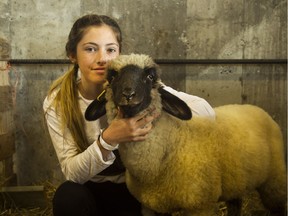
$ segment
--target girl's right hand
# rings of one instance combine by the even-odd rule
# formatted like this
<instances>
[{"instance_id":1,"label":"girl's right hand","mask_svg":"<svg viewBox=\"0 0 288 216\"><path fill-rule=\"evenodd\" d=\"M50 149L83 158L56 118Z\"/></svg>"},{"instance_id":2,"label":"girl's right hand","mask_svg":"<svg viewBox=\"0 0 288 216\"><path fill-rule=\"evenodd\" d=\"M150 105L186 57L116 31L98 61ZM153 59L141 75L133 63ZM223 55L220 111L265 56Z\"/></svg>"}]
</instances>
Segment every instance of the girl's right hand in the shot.
<instances>
[{"instance_id":1,"label":"girl's right hand","mask_svg":"<svg viewBox=\"0 0 288 216\"><path fill-rule=\"evenodd\" d=\"M134 117L130 118L123 118L123 116L121 112L119 110L117 116L105 130L103 131L102 136L105 141L110 144L113 145L121 144L123 142L137 141L141 141L145 140L149 132L151 131L152 127L152 122L156 117L157 119L158 115L148 110L147 110Z\"/></svg>"}]
</instances>

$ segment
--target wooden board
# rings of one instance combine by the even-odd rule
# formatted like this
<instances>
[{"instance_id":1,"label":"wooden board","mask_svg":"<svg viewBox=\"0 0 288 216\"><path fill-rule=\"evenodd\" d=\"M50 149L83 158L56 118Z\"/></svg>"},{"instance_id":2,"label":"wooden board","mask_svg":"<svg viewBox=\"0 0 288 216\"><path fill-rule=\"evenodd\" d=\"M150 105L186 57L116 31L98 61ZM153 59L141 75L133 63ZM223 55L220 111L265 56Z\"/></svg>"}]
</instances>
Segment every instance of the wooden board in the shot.
<instances>
[{"instance_id":1,"label":"wooden board","mask_svg":"<svg viewBox=\"0 0 288 216\"><path fill-rule=\"evenodd\" d=\"M4 197L5 201L5 202L10 203L17 207L18 208L33 208L37 207L42 208L46 208L48 204L48 201L45 194L44 190L44 186L16 186L14 187L4 187L0 188L0 193L3 200Z\"/></svg>"}]
</instances>

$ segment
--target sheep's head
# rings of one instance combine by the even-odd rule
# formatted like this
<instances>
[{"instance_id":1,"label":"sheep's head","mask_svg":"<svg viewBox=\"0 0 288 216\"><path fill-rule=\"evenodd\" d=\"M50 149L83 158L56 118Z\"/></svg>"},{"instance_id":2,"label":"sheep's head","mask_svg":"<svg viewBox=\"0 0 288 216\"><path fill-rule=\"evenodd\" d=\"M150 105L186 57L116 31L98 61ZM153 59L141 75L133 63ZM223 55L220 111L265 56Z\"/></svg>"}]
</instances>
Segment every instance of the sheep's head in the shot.
<instances>
[{"instance_id":1,"label":"sheep's head","mask_svg":"<svg viewBox=\"0 0 288 216\"><path fill-rule=\"evenodd\" d=\"M119 71L112 70L108 70L108 76L107 78L111 86L114 97L113 97L115 105L121 110L125 117L131 117L135 115L149 106L151 99L150 93L152 88L155 84L157 79L156 71L154 67L148 68L141 68L135 65L127 65Z\"/></svg>"},{"instance_id":2,"label":"sheep's head","mask_svg":"<svg viewBox=\"0 0 288 216\"><path fill-rule=\"evenodd\" d=\"M152 88L157 86L158 76L155 63L147 56L143 55L133 55L132 57L128 58L124 56L111 63L108 67L107 74L107 79L109 83L113 93L113 99L116 106L121 110L125 117L132 117L143 110L148 107L151 101L151 92ZM121 67L118 67L120 63Z\"/></svg>"},{"instance_id":3,"label":"sheep's head","mask_svg":"<svg viewBox=\"0 0 288 216\"><path fill-rule=\"evenodd\" d=\"M113 97L111 97L115 106L119 108L125 117L132 117L148 107L152 101L151 92L154 91L159 92L161 96L161 102L164 110L173 115L181 119L190 119L192 115L189 107L181 100L177 97L166 91L162 88L157 65L149 56L145 55L132 54L130 55L122 55L109 63L107 70L108 89L112 91ZM94 120L105 114L105 108L102 107L106 102L105 96L102 96L90 104L86 111L85 116L86 120Z\"/></svg>"}]
</instances>

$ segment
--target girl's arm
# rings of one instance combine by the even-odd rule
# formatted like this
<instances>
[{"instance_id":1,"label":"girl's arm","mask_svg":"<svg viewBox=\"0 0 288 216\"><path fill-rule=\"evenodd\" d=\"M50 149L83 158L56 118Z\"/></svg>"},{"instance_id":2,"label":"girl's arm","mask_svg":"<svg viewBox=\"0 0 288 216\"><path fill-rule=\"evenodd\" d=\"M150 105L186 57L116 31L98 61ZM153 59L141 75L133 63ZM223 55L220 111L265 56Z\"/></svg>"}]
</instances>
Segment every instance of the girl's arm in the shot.
<instances>
[{"instance_id":1,"label":"girl's arm","mask_svg":"<svg viewBox=\"0 0 288 216\"><path fill-rule=\"evenodd\" d=\"M59 161L61 166L62 171L66 179L74 182L82 184L89 180L102 171L111 165L115 161L115 156L112 151L108 152L104 157L97 143L97 139L91 139L91 144L83 153L79 153L77 146L70 132L67 128L63 131L61 127L61 118L56 113L54 108L50 106L51 101L46 98L44 102L43 107L48 128L49 133L57 155ZM100 128L94 131L94 133L100 132ZM98 137L97 133L94 137Z\"/></svg>"},{"instance_id":2,"label":"girl's arm","mask_svg":"<svg viewBox=\"0 0 288 216\"><path fill-rule=\"evenodd\" d=\"M164 89L168 91L181 99L189 106L192 112L192 115L196 116L200 116L207 117L213 119L215 119L215 112L214 110L206 100L202 98L182 92L174 90L173 88L166 86L164 86Z\"/></svg>"}]
</instances>

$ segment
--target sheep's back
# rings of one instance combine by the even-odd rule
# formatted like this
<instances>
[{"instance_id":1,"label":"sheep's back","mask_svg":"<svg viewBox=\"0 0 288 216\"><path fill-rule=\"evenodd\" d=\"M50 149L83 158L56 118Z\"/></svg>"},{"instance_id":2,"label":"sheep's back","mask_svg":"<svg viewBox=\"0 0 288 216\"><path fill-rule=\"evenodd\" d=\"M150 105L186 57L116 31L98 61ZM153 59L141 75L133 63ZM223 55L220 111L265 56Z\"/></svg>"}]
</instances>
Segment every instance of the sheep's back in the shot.
<instances>
[{"instance_id":1,"label":"sheep's back","mask_svg":"<svg viewBox=\"0 0 288 216\"><path fill-rule=\"evenodd\" d=\"M237 197L244 192L258 187L266 181L268 177L272 175L275 169L284 169L285 164L284 155L283 141L280 129L273 119L263 110L258 107L250 105L228 105L215 108L216 116L215 121L202 117L195 117L189 121L181 121L167 115L161 119L155 128L154 135L155 144L162 146L162 152L166 152L158 166L163 168L161 174L164 179L171 179L163 184L175 193L179 193L179 197L183 198L183 203L187 203L185 200L191 199L191 203L197 199L200 204L202 199L212 199L210 201L220 198L224 200L233 197ZM196 192L192 195L188 194L185 196L186 190ZM153 158L157 158L155 154ZM184 192L181 188L185 188Z\"/></svg>"},{"instance_id":2,"label":"sheep's back","mask_svg":"<svg viewBox=\"0 0 288 216\"><path fill-rule=\"evenodd\" d=\"M284 162L284 156L283 141L280 129L276 123L265 111L258 107L250 105L228 105L215 108L217 125L221 130L219 136L218 143L220 151L219 152L221 160L220 163L223 171L221 176L223 182L222 187L223 199L236 196L246 190L249 190L258 187L266 181L268 177L272 175L274 169L282 169ZM235 187L238 188L235 195Z\"/></svg>"}]
</instances>

